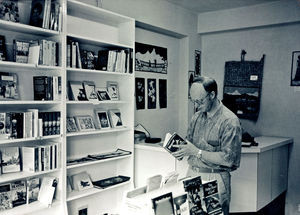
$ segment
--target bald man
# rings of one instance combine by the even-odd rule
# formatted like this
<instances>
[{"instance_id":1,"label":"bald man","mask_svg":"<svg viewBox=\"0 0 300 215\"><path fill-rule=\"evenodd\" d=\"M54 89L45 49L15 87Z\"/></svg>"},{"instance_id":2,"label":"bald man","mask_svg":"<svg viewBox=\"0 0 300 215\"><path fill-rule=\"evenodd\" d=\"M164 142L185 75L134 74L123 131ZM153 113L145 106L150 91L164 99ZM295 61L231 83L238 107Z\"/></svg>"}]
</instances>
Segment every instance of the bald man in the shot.
<instances>
[{"instance_id":1,"label":"bald man","mask_svg":"<svg viewBox=\"0 0 300 215\"><path fill-rule=\"evenodd\" d=\"M197 111L193 116L189 125L187 133L186 145L178 146L180 150L174 153L174 156L181 159L187 155L189 167L187 175L192 177L201 175L202 181L218 180L218 189L220 200L224 214L229 215L229 208L231 191L231 187L230 183L231 179L230 172L235 170L239 167L241 154L241 143L242 131L239 120L236 115L222 104L217 97L218 93L216 80L208 77L199 77L194 80L190 89L191 98L197 107Z\"/></svg>"}]
</instances>

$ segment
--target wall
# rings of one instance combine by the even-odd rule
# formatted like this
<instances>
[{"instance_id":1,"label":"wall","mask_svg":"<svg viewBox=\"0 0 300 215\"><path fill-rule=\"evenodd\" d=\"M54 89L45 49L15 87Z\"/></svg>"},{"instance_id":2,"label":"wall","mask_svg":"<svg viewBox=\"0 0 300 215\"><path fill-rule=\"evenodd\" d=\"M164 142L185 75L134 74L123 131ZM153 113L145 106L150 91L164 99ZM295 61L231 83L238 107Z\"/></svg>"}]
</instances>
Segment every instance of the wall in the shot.
<instances>
[{"instance_id":1,"label":"wall","mask_svg":"<svg viewBox=\"0 0 300 215\"><path fill-rule=\"evenodd\" d=\"M286 200L286 215L298 214L297 213L300 196L299 192L300 188L300 175L299 171L300 167L300 109L300 87L291 87L290 84L292 52L300 50L300 45L299 41L300 35L300 22L294 22L287 24L278 24L279 25L253 27L249 28L243 24L244 30L233 30L231 26L226 26L214 33L205 32L201 37L202 49L202 70L204 74L214 77L219 84L220 95L224 94L222 92L224 73L224 66L226 61L236 60L240 60L240 54L242 49L247 50L246 60L259 60L264 53L266 55L264 69L260 115L256 123L246 120L242 120L243 127L253 135L287 136L294 138L294 143L292 147L290 158L289 169L288 190ZM245 18L251 19L251 7L247 14L243 7ZM286 10L282 14L288 14L292 11ZM204 15L200 17L204 20ZM224 31L225 28L230 31ZM298 13L300 12L298 6ZM209 21L214 22L214 20Z\"/></svg>"},{"instance_id":2,"label":"wall","mask_svg":"<svg viewBox=\"0 0 300 215\"><path fill-rule=\"evenodd\" d=\"M178 94L178 84L177 86L179 71L179 39L173 37L167 36L149 31L138 28L136 28L136 42L154 45L162 47L167 48L168 64L167 74L163 74L144 72L136 72L136 77L140 77L145 78L145 86L147 90L147 79L152 78L156 79L157 93L157 98L156 109L147 109L147 101L146 104L146 109L136 110L135 113L135 124L140 123L148 130L152 137L159 137L164 138L165 132L170 132L177 131L178 127L177 119L178 121L178 108L177 100ZM159 79L167 79L167 108L160 109L158 99L159 91L158 89ZM147 92L146 95L147 98Z\"/></svg>"}]
</instances>

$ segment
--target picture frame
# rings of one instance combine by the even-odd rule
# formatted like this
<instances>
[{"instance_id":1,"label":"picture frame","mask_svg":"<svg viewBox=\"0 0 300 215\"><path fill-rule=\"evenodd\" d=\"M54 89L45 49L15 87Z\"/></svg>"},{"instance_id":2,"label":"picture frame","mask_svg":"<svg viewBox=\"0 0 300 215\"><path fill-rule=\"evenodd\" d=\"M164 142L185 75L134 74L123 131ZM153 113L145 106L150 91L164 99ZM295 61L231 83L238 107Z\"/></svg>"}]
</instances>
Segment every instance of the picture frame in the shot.
<instances>
[{"instance_id":1,"label":"picture frame","mask_svg":"<svg viewBox=\"0 0 300 215\"><path fill-rule=\"evenodd\" d=\"M91 116L87 115L83 115L81 116L75 116L75 120L77 125L78 130L81 131L91 131L95 130L95 126L93 120L93 118Z\"/></svg>"},{"instance_id":2,"label":"picture frame","mask_svg":"<svg viewBox=\"0 0 300 215\"><path fill-rule=\"evenodd\" d=\"M88 101L83 84L81 83L83 82L77 81L69 81L70 91L70 93L72 100L77 101Z\"/></svg>"},{"instance_id":3,"label":"picture frame","mask_svg":"<svg viewBox=\"0 0 300 215\"><path fill-rule=\"evenodd\" d=\"M196 77L201 76L201 51L199 50L195 50L195 67L194 76Z\"/></svg>"},{"instance_id":4,"label":"picture frame","mask_svg":"<svg viewBox=\"0 0 300 215\"><path fill-rule=\"evenodd\" d=\"M291 84L289 85L294 86L300 86L300 51L293 51L292 53L292 57L291 74Z\"/></svg>"},{"instance_id":5,"label":"picture frame","mask_svg":"<svg viewBox=\"0 0 300 215\"><path fill-rule=\"evenodd\" d=\"M67 128L67 132L78 132L78 130L75 119L74 117L67 117L67 121L66 124Z\"/></svg>"},{"instance_id":6,"label":"picture frame","mask_svg":"<svg viewBox=\"0 0 300 215\"><path fill-rule=\"evenodd\" d=\"M83 81L83 85L88 102L89 101L96 102L94 101L99 101L98 98L96 91L96 87L94 82L92 81Z\"/></svg>"},{"instance_id":7,"label":"picture frame","mask_svg":"<svg viewBox=\"0 0 300 215\"><path fill-rule=\"evenodd\" d=\"M113 100L118 100L120 99L119 94L119 89L118 82L114 81L107 81L107 90L109 95L112 101Z\"/></svg>"},{"instance_id":8,"label":"picture frame","mask_svg":"<svg viewBox=\"0 0 300 215\"><path fill-rule=\"evenodd\" d=\"M108 93L107 89L104 87L96 87L96 90L95 88L98 98L99 101L106 101L111 100L110 95Z\"/></svg>"},{"instance_id":9,"label":"picture frame","mask_svg":"<svg viewBox=\"0 0 300 215\"><path fill-rule=\"evenodd\" d=\"M123 124L120 110L118 109L110 109L112 110L108 110L109 116L110 121L111 125L112 128L121 127L123 127Z\"/></svg>"},{"instance_id":10,"label":"picture frame","mask_svg":"<svg viewBox=\"0 0 300 215\"><path fill-rule=\"evenodd\" d=\"M5 41L5 37L4 35L0 35L0 61L6 61L7 59L6 45Z\"/></svg>"},{"instance_id":11,"label":"picture frame","mask_svg":"<svg viewBox=\"0 0 300 215\"><path fill-rule=\"evenodd\" d=\"M99 127L99 128L103 129L107 129L111 128L111 125L110 120L108 114L109 113L105 110L97 109L99 110L95 110L96 117Z\"/></svg>"},{"instance_id":12,"label":"picture frame","mask_svg":"<svg viewBox=\"0 0 300 215\"><path fill-rule=\"evenodd\" d=\"M78 215L88 215L88 206L86 205L84 206L83 206L79 208L78 209Z\"/></svg>"}]
</instances>

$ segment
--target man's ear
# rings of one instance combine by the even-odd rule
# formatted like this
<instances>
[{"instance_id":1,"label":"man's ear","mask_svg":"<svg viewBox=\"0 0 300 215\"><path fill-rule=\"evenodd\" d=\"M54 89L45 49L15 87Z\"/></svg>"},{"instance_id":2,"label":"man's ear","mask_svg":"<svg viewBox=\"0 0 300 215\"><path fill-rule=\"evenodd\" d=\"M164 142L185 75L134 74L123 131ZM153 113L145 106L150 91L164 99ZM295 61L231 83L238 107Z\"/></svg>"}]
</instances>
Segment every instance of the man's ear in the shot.
<instances>
[{"instance_id":1,"label":"man's ear","mask_svg":"<svg viewBox=\"0 0 300 215\"><path fill-rule=\"evenodd\" d=\"M210 96L211 99L215 99L216 98L216 94L215 91L212 91L209 96Z\"/></svg>"}]
</instances>

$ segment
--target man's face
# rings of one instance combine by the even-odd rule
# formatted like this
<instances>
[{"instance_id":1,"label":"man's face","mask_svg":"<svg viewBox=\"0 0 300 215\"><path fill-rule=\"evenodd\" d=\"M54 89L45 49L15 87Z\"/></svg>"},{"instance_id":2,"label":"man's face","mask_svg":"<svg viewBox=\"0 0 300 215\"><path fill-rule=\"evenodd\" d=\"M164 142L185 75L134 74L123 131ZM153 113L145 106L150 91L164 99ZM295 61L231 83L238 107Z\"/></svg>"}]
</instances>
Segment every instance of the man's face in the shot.
<instances>
[{"instance_id":1,"label":"man's face","mask_svg":"<svg viewBox=\"0 0 300 215\"><path fill-rule=\"evenodd\" d=\"M193 83L190 89L191 100L195 103L197 110L201 112L209 112L212 106L212 101L208 92L206 92L202 84L200 83Z\"/></svg>"}]
</instances>

